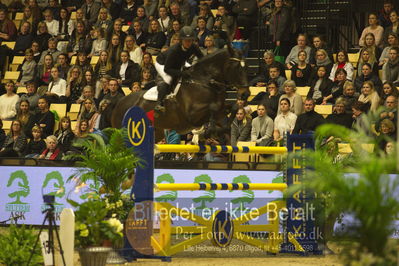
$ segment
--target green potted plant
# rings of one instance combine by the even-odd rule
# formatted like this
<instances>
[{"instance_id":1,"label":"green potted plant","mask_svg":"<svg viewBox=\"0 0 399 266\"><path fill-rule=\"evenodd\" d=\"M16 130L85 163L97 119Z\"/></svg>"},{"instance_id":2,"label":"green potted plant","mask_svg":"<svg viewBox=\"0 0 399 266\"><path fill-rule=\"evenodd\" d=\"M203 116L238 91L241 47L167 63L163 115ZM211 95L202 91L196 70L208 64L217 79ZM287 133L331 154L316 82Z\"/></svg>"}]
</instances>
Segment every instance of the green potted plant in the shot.
<instances>
[{"instance_id":1,"label":"green potted plant","mask_svg":"<svg viewBox=\"0 0 399 266\"><path fill-rule=\"evenodd\" d=\"M105 265L107 260L108 255L112 248L103 245L105 241L109 241L113 243L123 238L123 225L120 220L114 217L108 218L108 211L106 208L106 203L98 197L94 197L80 204L71 200L67 200L75 209L75 246L78 248L82 266L98 266Z\"/></svg>"}]
</instances>

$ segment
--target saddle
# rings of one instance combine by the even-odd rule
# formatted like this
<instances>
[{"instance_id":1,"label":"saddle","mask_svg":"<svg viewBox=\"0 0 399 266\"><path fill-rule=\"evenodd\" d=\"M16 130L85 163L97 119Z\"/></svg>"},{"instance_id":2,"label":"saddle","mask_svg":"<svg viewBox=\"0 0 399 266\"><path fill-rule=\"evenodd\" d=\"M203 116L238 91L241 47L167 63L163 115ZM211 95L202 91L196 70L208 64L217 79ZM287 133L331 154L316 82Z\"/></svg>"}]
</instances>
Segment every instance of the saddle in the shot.
<instances>
[{"instance_id":1,"label":"saddle","mask_svg":"<svg viewBox=\"0 0 399 266\"><path fill-rule=\"evenodd\" d=\"M148 101L157 101L158 97L158 91L157 86L155 86L151 88L146 92L144 93L143 98ZM180 88L181 84L181 79L174 88L173 91L166 96L165 99L175 98Z\"/></svg>"}]
</instances>

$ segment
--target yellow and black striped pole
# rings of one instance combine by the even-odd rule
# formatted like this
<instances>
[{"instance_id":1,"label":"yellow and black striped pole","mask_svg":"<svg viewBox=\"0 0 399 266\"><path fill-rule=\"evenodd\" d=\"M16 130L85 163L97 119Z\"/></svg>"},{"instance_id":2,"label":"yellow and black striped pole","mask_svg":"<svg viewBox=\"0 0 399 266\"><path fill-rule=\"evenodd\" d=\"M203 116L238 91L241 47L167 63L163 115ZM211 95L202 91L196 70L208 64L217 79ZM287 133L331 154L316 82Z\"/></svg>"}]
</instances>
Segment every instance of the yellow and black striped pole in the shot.
<instances>
[{"instance_id":1,"label":"yellow and black striped pole","mask_svg":"<svg viewBox=\"0 0 399 266\"><path fill-rule=\"evenodd\" d=\"M163 153L164 152L185 152L194 153L198 152L205 153L211 152L216 153L247 153L268 154L283 154L287 153L287 147L275 147L253 146L238 146L216 145L191 145L169 144L159 144L155 146L155 151Z\"/></svg>"},{"instance_id":2,"label":"yellow and black striped pole","mask_svg":"<svg viewBox=\"0 0 399 266\"><path fill-rule=\"evenodd\" d=\"M154 185L155 190L160 191L186 191L207 190L276 190L283 191L287 189L287 185L284 183L159 183Z\"/></svg>"}]
</instances>

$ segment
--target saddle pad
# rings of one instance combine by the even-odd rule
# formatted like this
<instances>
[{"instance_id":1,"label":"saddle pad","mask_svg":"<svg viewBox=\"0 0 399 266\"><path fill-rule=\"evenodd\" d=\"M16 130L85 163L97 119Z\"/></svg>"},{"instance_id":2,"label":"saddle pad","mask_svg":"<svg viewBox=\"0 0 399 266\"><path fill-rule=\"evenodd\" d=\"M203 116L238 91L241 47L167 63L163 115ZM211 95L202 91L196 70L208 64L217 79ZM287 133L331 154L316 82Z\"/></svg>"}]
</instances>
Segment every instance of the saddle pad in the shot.
<instances>
[{"instance_id":1,"label":"saddle pad","mask_svg":"<svg viewBox=\"0 0 399 266\"><path fill-rule=\"evenodd\" d=\"M158 97L158 93L157 86L154 86L146 92L144 93L143 97L145 100L152 101L157 101ZM175 97L178 92L181 85L181 82L179 82L176 86L173 92L167 95L166 98L171 98Z\"/></svg>"}]
</instances>

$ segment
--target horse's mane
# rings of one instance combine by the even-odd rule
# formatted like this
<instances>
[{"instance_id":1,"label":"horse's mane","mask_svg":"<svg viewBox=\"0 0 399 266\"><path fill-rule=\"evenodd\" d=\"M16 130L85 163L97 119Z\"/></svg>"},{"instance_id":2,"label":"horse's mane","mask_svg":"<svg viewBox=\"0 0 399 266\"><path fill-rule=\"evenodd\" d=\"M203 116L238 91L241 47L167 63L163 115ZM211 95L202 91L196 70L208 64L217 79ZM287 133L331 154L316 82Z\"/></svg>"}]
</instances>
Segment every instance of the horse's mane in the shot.
<instances>
[{"instance_id":1,"label":"horse's mane","mask_svg":"<svg viewBox=\"0 0 399 266\"><path fill-rule=\"evenodd\" d=\"M221 49L211 54L209 54L199 59L197 63L193 65L194 70L197 70L198 68L202 68L205 66L209 65L210 63L214 64L216 62L221 63L225 61L223 60L229 58L229 54L227 50L228 49L223 48L225 49Z\"/></svg>"}]
</instances>

